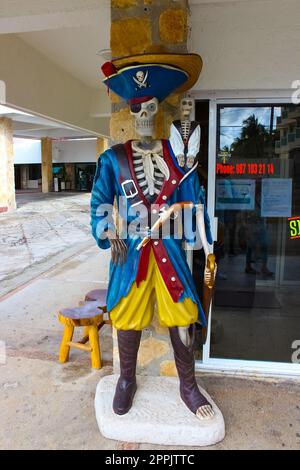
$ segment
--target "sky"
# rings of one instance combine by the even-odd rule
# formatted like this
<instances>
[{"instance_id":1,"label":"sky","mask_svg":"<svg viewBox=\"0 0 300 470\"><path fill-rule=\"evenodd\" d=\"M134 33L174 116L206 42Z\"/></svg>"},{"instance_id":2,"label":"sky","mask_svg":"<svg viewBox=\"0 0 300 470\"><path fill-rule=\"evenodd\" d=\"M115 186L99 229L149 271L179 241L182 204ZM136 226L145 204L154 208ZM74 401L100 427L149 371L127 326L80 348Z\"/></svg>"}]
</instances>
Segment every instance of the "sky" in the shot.
<instances>
[{"instance_id":1,"label":"sky","mask_svg":"<svg viewBox=\"0 0 300 470\"><path fill-rule=\"evenodd\" d=\"M230 147L236 137L240 137L243 125L243 121L247 119L250 116L254 114L260 124L264 125L268 129L270 128L271 110L271 106L261 107L254 107L245 106L241 107L225 107L220 109L220 146L221 150L225 146ZM274 107L274 115L273 128L276 129L276 118L281 115L281 107Z\"/></svg>"}]
</instances>

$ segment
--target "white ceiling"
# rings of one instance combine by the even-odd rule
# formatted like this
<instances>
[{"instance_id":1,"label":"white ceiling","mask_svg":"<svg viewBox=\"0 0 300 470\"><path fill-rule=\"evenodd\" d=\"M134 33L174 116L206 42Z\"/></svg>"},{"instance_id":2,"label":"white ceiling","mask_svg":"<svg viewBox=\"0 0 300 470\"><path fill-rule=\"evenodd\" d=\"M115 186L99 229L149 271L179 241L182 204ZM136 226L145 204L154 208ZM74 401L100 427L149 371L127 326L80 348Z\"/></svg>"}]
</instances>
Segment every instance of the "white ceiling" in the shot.
<instances>
[{"instance_id":1,"label":"white ceiling","mask_svg":"<svg viewBox=\"0 0 300 470\"><path fill-rule=\"evenodd\" d=\"M0 17L9 17L48 14L56 12L72 12L82 10L86 10L97 9L106 0L20 0L1 0L0 9Z\"/></svg>"},{"instance_id":2,"label":"white ceiling","mask_svg":"<svg viewBox=\"0 0 300 470\"><path fill-rule=\"evenodd\" d=\"M31 46L84 83L87 86L95 89L102 85L101 80L100 66L105 60L96 54L101 50L109 48L110 36L110 0L21 0L0 0L0 33L14 33Z\"/></svg>"},{"instance_id":3,"label":"white ceiling","mask_svg":"<svg viewBox=\"0 0 300 470\"><path fill-rule=\"evenodd\" d=\"M99 24L81 27L31 32L19 34L19 37L27 43L45 55L52 61L83 82L87 86L95 89L102 85L100 67L104 60L96 53L101 49L105 49L109 47L109 21L102 22L106 24L101 25L101 16L99 13Z\"/></svg>"},{"instance_id":4,"label":"white ceiling","mask_svg":"<svg viewBox=\"0 0 300 470\"><path fill-rule=\"evenodd\" d=\"M16 33L20 38L81 81L87 86L95 89L102 87L100 67L104 60L97 54L100 50L109 49L110 33L110 0L21 0L1 0L0 7L0 33ZM207 3L223 3L233 0L190 0L191 7ZM235 0L239 1L254 1L252 0Z\"/></svg>"},{"instance_id":5,"label":"white ceiling","mask_svg":"<svg viewBox=\"0 0 300 470\"><path fill-rule=\"evenodd\" d=\"M11 108L4 106L0 106L0 117L5 117L11 119L13 124L13 135L16 137L35 138L50 137L54 139L79 137L87 137L82 131L42 117L26 113L17 109Z\"/></svg>"}]
</instances>

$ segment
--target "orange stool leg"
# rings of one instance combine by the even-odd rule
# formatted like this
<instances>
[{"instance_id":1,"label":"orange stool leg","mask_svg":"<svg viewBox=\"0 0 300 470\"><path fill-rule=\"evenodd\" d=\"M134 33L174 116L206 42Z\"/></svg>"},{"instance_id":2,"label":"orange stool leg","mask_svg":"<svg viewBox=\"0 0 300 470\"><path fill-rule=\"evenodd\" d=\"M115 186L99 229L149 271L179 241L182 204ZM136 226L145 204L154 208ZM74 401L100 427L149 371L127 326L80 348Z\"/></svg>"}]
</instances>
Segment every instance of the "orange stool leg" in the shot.
<instances>
[{"instance_id":1,"label":"orange stool leg","mask_svg":"<svg viewBox=\"0 0 300 470\"><path fill-rule=\"evenodd\" d=\"M100 369L101 367L101 359L100 350L99 339L98 328L96 325L93 325L89 326L89 342L92 349L91 354L91 367L95 369Z\"/></svg>"},{"instance_id":2,"label":"orange stool leg","mask_svg":"<svg viewBox=\"0 0 300 470\"><path fill-rule=\"evenodd\" d=\"M69 359L69 354L70 348L71 347L66 344L70 341L72 341L74 330L74 326L69 325L65 325L64 330L64 332L60 348L59 356L59 360L62 364L63 363L67 362Z\"/></svg>"}]
</instances>

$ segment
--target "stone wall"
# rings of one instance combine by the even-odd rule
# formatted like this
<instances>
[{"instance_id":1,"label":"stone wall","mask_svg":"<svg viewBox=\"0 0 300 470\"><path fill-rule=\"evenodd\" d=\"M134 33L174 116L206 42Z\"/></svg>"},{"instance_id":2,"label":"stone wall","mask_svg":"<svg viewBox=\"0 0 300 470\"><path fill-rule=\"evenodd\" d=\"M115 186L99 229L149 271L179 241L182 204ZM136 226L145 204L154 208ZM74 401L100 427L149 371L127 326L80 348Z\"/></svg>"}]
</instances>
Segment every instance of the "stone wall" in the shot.
<instances>
[{"instance_id":1,"label":"stone wall","mask_svg":"<svg viewBox=\"0 0 300 470\"><path fill-rule=\"evenodd\" d=\"M149 52L187 52L188 20L188 0L111 0L112 10L111 16L112 20L111 27L111 48L113 58L118 57ZM134 122L130 114L127 104L115 95L110 92L112 104L112 115L110 127L111 138L116 142L122 142L136 137L135 133ZM167 138L169 134L170 123L178 116L179 95L173 94L162 103L156 121L156 138Z\"/></svg>"},{"instance_id":2,"label":"stone wall","mask_svg":"<svg viewBox=\"0 0 300 470\"><path fill-rule=\"evenodd\" d=\"M13 135L12 120L5 118L0 118L0 212L5 212L16 208L15 192L14 169Z\"/></svg>"},{"instance_id":3,"label":"stone wall","mask_svg":"<svg viewBox=\"0 0 300 470\"><path fill-rule=\"evenodd\" d=\"M113 57L117 57L148 52L187 52L188 20L188 0L112 0L111 48ZM151 327L144 330L138 360L138 373L146 375L175 375L176 371L171 347L167 330L159 325L156 314ZM131 117L126 103L110 92L112 104L111 135L112 140L116 142L124 142L132 138L136 138L133 119ZM178 108L180 96L173 94L161 104L156 123L156 138L168 138L171 121L178 117ZM116 334L114 331L114 368L117 372L119 367Z\"/></svg>"},{"instance_id":4,"label":"stone wall","mask_svg":"<svg viewBox=\"0 0 300 470\"><path fill-rule=\"evenodd\" d=\"M102 138L97 138L96 145L96 162L98 158L108 147L109 146L108 139L104 138L100 137Z\"/></svg>"},{"instance_id":5,"label":"stone wall","mask_svg":"<svg viewBox=\"0 0 300 470\"><path fill-rule=\"evenodd\" d=\"M52 191L53 182L52 159L52 139L47 137L41 139L42 166L42 192L45 193Z\"/></svg>"}]
</instances>

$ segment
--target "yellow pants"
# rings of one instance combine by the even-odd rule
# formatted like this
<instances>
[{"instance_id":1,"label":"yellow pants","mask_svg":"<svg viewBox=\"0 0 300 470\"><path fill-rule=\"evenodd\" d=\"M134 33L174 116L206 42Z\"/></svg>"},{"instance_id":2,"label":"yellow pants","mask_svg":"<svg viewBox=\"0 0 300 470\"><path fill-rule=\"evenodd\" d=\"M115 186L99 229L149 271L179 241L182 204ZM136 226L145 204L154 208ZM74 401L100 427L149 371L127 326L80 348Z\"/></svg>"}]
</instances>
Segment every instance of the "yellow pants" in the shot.
<instances>
[{"instance_id":1,"label":"yellow pants","mask_svg":"<svg viewBox=\"0 0 300 470\"><path fill-rule=\"evenodd\" d=\"M159 321L161 325L165 327L186 326L196 322L198 317L198 307L190 298L186 298L181 302L174 302L165 284L158 267L152 249L150 255L147 275L146 279L139 284L138 288L135 282L127 296L122 298L116 306L110 311L110 317L115 328L122 330L141 330L150 325L153 316L155 300L157 302L157 308Z\"/></svg>"}]
</instances>

